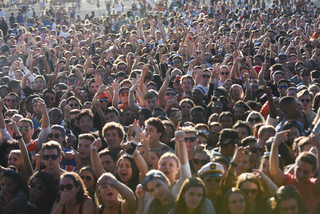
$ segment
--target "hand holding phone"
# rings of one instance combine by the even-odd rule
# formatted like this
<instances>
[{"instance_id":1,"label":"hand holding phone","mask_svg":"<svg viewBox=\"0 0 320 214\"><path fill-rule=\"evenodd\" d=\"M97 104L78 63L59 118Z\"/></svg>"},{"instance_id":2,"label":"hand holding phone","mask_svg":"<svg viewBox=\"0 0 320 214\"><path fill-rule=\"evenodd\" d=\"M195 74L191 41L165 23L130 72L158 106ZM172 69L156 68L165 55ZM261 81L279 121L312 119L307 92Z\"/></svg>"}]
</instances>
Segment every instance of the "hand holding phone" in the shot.
<instances>
[{"instance_id":1,"label":"hand holding phone","mask_svg":"<svg viewBox=\"0 0 320 214\"><path fill-rule=\"evenodd\" d=\"M133 155L135 152L138 146L138 145L135 141L131 141L129 142L128 142L127 146L128 146L126 150L125 149L125 154L129 155L127 156L133 157Z\"/></svg>"}]
</instances>

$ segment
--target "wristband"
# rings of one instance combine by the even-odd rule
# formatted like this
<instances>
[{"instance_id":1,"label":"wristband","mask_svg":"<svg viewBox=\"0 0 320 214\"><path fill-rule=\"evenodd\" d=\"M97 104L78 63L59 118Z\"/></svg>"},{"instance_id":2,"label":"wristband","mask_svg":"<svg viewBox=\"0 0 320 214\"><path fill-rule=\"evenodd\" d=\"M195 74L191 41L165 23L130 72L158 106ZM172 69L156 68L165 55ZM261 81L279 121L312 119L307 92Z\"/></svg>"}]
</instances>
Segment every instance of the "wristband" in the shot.
<instances>
[{"instance_id":1,"label":"wristband","mask_svg":"<svg viewBox=\"0 0 320 214\"><path fill-rule=\"evenodd\" d=\"M35 209L37 209L37 206L34 204L33 204L29 201L26 203L31 206Z\"/></svg>"},{"instance_id":2,"label":"wristband","mask_svg":"<svg viewBox=\"0 0 320 214\"><path fill-rule=\"evenodd\" d=\"M18 136L15 136L14 139L17 140L22 139L22 135Z\"/></svg>"}]
</instances>

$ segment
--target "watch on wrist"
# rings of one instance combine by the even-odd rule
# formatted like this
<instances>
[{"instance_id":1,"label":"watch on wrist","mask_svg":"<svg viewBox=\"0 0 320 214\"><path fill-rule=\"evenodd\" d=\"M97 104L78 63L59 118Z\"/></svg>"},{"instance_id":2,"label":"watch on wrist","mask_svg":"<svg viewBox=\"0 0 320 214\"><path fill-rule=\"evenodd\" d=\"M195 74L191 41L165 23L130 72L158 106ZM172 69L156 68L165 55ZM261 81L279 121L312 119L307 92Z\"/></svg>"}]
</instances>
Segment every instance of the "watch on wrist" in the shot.
<instances>
[{"instance_id":1,"label":"watch on wrist","mask_svg":"<svg viewBox=\"0 0 320 214\"><path fill-rule=\"evenodd\" d=\"M14 139L17 140L22 139L22 135L18 135L20 136L14 136Z\"/></svg>"}]
</instances>

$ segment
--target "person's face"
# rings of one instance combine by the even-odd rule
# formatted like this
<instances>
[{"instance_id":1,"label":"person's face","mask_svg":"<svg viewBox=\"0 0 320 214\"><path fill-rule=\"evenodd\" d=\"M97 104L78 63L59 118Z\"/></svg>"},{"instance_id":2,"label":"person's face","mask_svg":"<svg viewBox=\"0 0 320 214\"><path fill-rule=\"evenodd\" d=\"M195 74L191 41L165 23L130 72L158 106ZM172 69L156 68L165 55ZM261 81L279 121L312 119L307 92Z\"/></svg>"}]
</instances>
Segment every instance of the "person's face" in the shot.
<instances>
[{"instance_id":1,"label":"person's face","mask_svg":"<svg viewBox=\"0 0 320 214\"><path fill-rule=\"evenodd\" d=\"M223 107L222 102L218 101L214 101L212 105L211 106L211 113L215 113L219 114L223 111Z\"/></svg>"},{"instance_id":2,"label":"person's face","mask_svg":"<svg viewBox=\"0 0 320 214\"><path fill-rule=\"evenodd\" d=\"M54 104L55 98L54 94L50 93L46 93L44 98L45 102L47 105L48 106L52 106L53 102Z\"/></svg>"},{"instance_id":3,"label":"person's face","mask_svg":"<svg viewBox=\"0 0 320 214\"><path fill-rule=\"evenodd\" d=\"M289 96L293 97L297 99L297 92L294 90L287 90L287 96Z\"/></svg>"},{"instance_id":4,"label":"person's face","mask_svg":"<svg viewBox=\"0 0 320 214\"><path fill-rule=\"evenodd\" d=\"M179 170L179 169L176 162L173 158L169 157L165 157L167 158L163 158L159 164L159 170L165 174L169 179L171 181L175 180L175 177Z\"/></svg>"},{"instance_id":5,"label":"person's face","mask_svg":"<svg viewBox=\"0 0 320 214\"><path fill-rule=\"evenodd\" d=\"M99 187L97 192L98 196L100 196L103 200L104 201L111 201L109 202L117 201L118 193L116 189L109 185L106 184L108 183L101 183L103 184L99 184Z\"/></svg>"},{"instance_id":6,"label":"person's face","mask_svg":"<svg viewBox=\"0 0 320 214\"><path fill-rule=\"evenodd\" d=\"M17 183L12 179L9 177L5 177L7 176L3 177L2 176L1 183L1 189L2 191L6 191L11 194L14 195L16 194L18 186L18 183Z\"/></svg>"},{"instance_id":7,"label":"person's face","mask_svg":"<svg viewBox=\"0 0 320 214\"><path fill-rule=\"evenodd\" d=\"M78 97L82 103L83 103L88 100L88 96L87 93L83 92L79 93L79 96Z\"/></svg>"},{"instance_id":8,"label":"person's face","mask_svg":"<svg viewBox=\"0 0 320 214\"><path fill-rule=\"evenodd\" d=\"M267 158L262 158L262 163L260 167L260 170L270 178L271 178L271 175L269 169L269 159Z\"/></svg>"},{"instance_id":9,"label":"person's face","mask_svg":"<svg viewBox=\"0 0 320 214\"><path fill-rule=\"evenodd\" d=\"M29 122L19 122L18 127L21 134L23 138L24 139L28 139L29 141L29 137L30 139L32 135L34 130L30 128L32 127L31 126Z\"/></svg>"},{"instance_id":10,"label":"person's face","mask_svg":"<svg viewBox=\"0 0 320 214\"><path fill-rule=\"evenodd\" d=\"M238 131L239 135L240 141L246 137L250 135L249 134L246 128L244 127L237 127L236 130Z\"/></svg>"},{"instance_id":11,"label":"person's face","mask_svg":"<svg viewBox=\"0 0 320 214\"><path fill-rule=\"evenodd\" d=\"M34 83L34 87L36 91L43 91L45 89L46 85L42 78L38 78L36 79L35 79Z\"/></svg>"},{"instance_id":12,"label":"person's face","mask_svg":"<svg viewBox=\"0 0 320 214\"><path fill-rule=\"evenodd\" d=\"M192 107L189 103L184 102L181 106L181 111L183 116L190 116L190 111Z\"/></svg>"},{"instance_id":13,"label":"person's face","mask_svg":"<svg viewBox=\"0 0 320 214\"><path fill-rule=\"evenodd\" d=\"M86 170L85 170L81 172L80 176L83 181L85 185L87 190L93 190L94 188L95 183L93 174L90 172Z\"/></svg>"},{"instance_id":14,"label":"person's face","mask_svg":"<svg viewBox=\"0 0 320 214\"><path fill-rule=\"evenodd\" d=\"M116 168L116 163L115 163L110 155L104 155L100 157L100 159L102 163L103 167L106 172L114 173Z\"/></svg>"},{"instance_id":15,"label":"person's face","mask_svg":"<svg viewBox=\"0 0 320 214\"><path fill-rule=\"evenodd\" d=\"M277 84L279 80L284 78L282 74L278 74L274 75L273 79L275 84Z\"/></svg>"},{"instance_id":16,"label":"person's face","mask_svg":"<svg viewBox=\"0 0 320 214\"><path fill-rule=\"evenodd\" d=\"M117 116L114 112L111 112L105 115L106 119L106 122L119 122L119 118Z\"/></svg>"},{"instance_id":17,"label":"person's face","mask_svg":"<svg viewBox=\"0 0 320 214\"><path fill-rule=\"evenodd\" d=\"M185 78L182 82L183 93L184 92L188 92L189 91L190 92L193 86L192 83L191 79L187 78Z\"/></svg>"},{"instance_id":18,"label":"person's face","mask_svg":"<svg viewBox=\"0 0 320 214\"><path fill-rule=\"evenodd\" d=\"M249 117L251 118L248 118L249 123L250 127L255 127L253 126L262 122L260 117L258 116L260 115L254 114L253 114Z\"/></svg>"},{"instance_id":19,"label":"person's face","mask_svg":"<svg viewBox=\"0 0 320 214\"><path fill-rule=\"evenodd\" d=\"M255 162L259 163L262 156L263 150L263 148L259 146L260 145L256 142L252 143L249 143L250 148L249 148L251 153L252 159L256 161Z\"/></svg>"},{"instance_id":20,"label":"person's face","mask_svg":"<svg viewBox=\"0 0 320 214\"><path fill-rule=\"evenodd\" d=\"M8 109L15 109L17 104L18 104L18 100L17 100L16 96L12 95L9 95L5 101L6 101L6 106L7 104Z\"/></svg>"},{"instance_id":21,"label":"person's face","mask_svg":"<svg viewBox=\"0 0 320 214\"><path fill-rule=\"evenodd\" d=\"M64 147L70 149L71 149L71 147L75 148L76 146L76 139L75 138L71 136L67 136L66 138L66 142Z\"/></svg>"},{"instance_id":22,"label":"person's face","mask_svg":"<svg viewBox=\"0 0 320 214\"><path fill-rule=\"evenodd\" d=\"M194 89L192 93L192 100L196 103L198 103L202 101L204 96L202 92L200 90L202 89Z\"/></svg>"},{"instance_id":23,"label":"person's face","mask_svg":"<svg viewBox=\"0 0 320 214\"><path fill-rule=\"evenodd\" d=\"M247 202L250 203L254 202L258 193L258 186L254 183L249 181L245 181L247 182L244 182L241 188L241 189L247 196Z\"/></svg>"},{"instance_id":24,"label":"person's face","mask_svg":"<svg viewBox=\"0 0 320 214\"><path fill-rule=\"evenodd\" d=\"M42 180L36 177L34 177L30 183L30 188L32 188L28 191L31 193L31 191L37 187L40 192L40 197L39 195L38 201L45 202L47 199L47 190L46 192L47 188L46 183Z\"/></svg>"},{"instance_id":25,"label":"person's face","mask_svg":"<svg viewBox=\"0 0 320 214\"><path fill-rule=\"evenodd\" d=\"M188 208L192 209L196 209L199 205L202 199L204 194L203 189L204 188L198 187L190 187L183 195L183 197Z\"/></svg>"},{"instance_id":26,"label":"person's face","mask_svg":"<svg viewBox=\"0 0 320 214\"><path fill-rule=\"evenodd\" d=\"M304 95L300 97L299 100L300 103L302 107L302 109L306 111L306 110L310 110L311 108L312 103L312 99L311 99L310 95Z\"/></svg>"},{"instance_id":27,"label":"person's face","mask_svg":"<svg viewBox=\"0 0 320 214\"><path fill-rule=\"evenodd\" d=\"M15 72L14 75L16 79L21 81L23 77L23 75L19 72Z\"/></svg>"},{"instance_id":28,"label":"person's face","mask_svg":"<svg viewBox=\"0 0 320 214\"><path fill-rule=\"evenodd\" d=\"M290 130L290 132L288 132L287 137L288 137L288 141L290 144L291 146L294 141L294 139L298 138L300 136L300 132L298 128L296 127L291 127Z\"/></svg>"},{"instance_id":29,"label":"person's face","mask_svg":"<svg viewBox=\"0 0 320 214\"><path fill-rule=\"evenodd\" d=\"M19 171L21 167L21 162L19 157L17 157L19 156L13 153L12 152L9 156L8 161L8 166L13 165L11 166L15 166Z\"/></svg>"},{"instance_id":30,"label":"person's face","mask_svg":"<svg viewBox=\"0 0 320 214\"><path fill-rule=\"evenodd\" d=\"M201 123L205 123L205 117L203 112L201 111L194 111L192 112L190 117L192 122L195 124Z\"/></svg>"},{"instance_id":31,"label":"person's face","mask_svg":"<svg viewBox=\"0 0 320 214\"><path fill-rule=\"evenodd\" d=\"M158 106L158 101L157 97L152 97L154 98L148 99L146 100L147 104L147 106L151 113L155 108L159 107Z\"/></svg>"},{"instance_id":32,"label":"person's face","mask_svg":"<svg viewBox=\"0 0 320 214\"><path fill-rule=\"evenodd\" d=\"M221 122L220 122L222 127L224 128L222 129L228 128L232 128L233 124L233 121L231 117L229 116L224 116L221 118Z\"/></svg>"},{"instance_id":33,"label":"person's face","mask_svg":"<svg viewBox=\"0 0 320 214\"><path fill-rule=\"evenodd\" d=\"M98 91L99 87L99 85L95 82L94 82L90 84L90 91L93 95Z\"/></svg>"},{"instance_id":34,"label":"person's face","mask_svg":"<svg viewBox=\"0 0 320 214\"><path fill-rule=\"evenodd\" d=\"M165 200L170 191L171 191L167 183L162 180L158 178L154 178L148 182L146 187L152 196L156 199L161 200L159 201Z\"/></svg>"},{"instance_id":35,"label":"person's face","mask_svg":"<svg viewBox=\"0 0 320 214\"><path fill-rule=\"evenodd\" d=\"M256 66L257 65L261 66L263 61L262 60L260 57L255 57L254 60L254 65Z\"/></svg>"},{"instance_id":36,"label":"person's face","mask_svg":"<svg viewBox=\"0 0 320 214\"><path fill-rule=\"evenodd\" d=\"M245 111L246 110L242 107L236 107L234 111L234 116L236 120L243 120L244 115Z\"/></svg>"},{"instance_id":37,"label":"person's face","mask_svg":"<svg viewBox=\"0 0 320 214\"><path fill-rule=\"evenodd\" d=\"M319 88L317 87L311 87L309 90L313 95L314 96L319 92L320 92Z\"/></svg>"},{"instance_id":38,"label":"person's face","mask_svg":"<svg viewBox=\"0 0 320 214\"><path fill-rule=\"evenodd\" d=\"M50 115L50 124L53 125L60 125L62 123L63 117L62 113L60 111L56 110L54 111L52 111Z\"/></svg>"},{"instance_id":39,"label":"person's face","mask_svg":"<svg viewBox=\"0 0 320 214\"><path fill-rule=\"evenodd\" d=\"M287 94L288 84L284 82L281 82L278 87L279 93L282 95L280 96L285 96Z\"/></svg>"},{"instance_id":40,"label":"person's face","mask_svg":"<svg viewBox=\"0 0 320 214\"><path fill-rule=\"evenodd\" d=\"M45 165L47 169L52 170L59 168L59 164L61 160L60 158L60 154L58 154L58 150L56 149L45 149L43 152L43 157L42 157L44 164Z\"/></svg>"},{"instance_id":41,"label":"person's face","mask_svg":"<svg viewBox=\"0 0 320 214\"><path fill-rule=\"evenodd\" d=\"M184 90L183 89L180 83L175 83L177 82L173 83L173 88L177 91L175 92L180 93Z\"/></svg>"},{"instance_id":42,"label":"person's face","mask_svg":"<svg viewBox=\"0 0 320 214\"><path fill-rule=\"evenodd\" d=\"M174 136L174 131L170 125L165 125L166 129L165 134L162 136L161 141L162 142L166 144L169 144L171 140Z\"/></svg>"},{"instance_id":43,"label":"person's face","mask_svg":"<svg viewBox=\"0 0 320 214\"><path fill-rule=\"evenodd\" d=\"M185 140L186 138L185 142L187 150L188 153L192 153L192 155L195 150L198 143L197 140L196 134L194 133L185 133Z\"/></svg>"},{"instance_id":44,"label":"person's face","mask_svg":"<svg viewBox=\"0 0 320 214\"><path fill-rule=\"evenodd\" d=\"M141 114L139 114L138 118L140 127L144 126L144 123L146 119L147 119L145 115Z\"/></svg>"},{"instance_id":45,"label":"person's face","mask_svg":"<svg viewBox=\"0 0 320 214\"><path fill-rule=\"evenodd\" d=\"M236 86L234 87L233 88L231 92L232 97L236 100L242 99L241 98L241 96L242 92L240 88L241 87Z\"/></svg>"},{"instance_id":46,"label":"person's face","mask_svg":"<svg viewBox=\"0 0 320 214\"><path fill-rule=\"evenodd\" d=\"M159 142L159 139L162 133L160 131L158 134L156 127L152 125L148 124L147 125L145 129L145 135L147 138L150 134L150 139L149 141L151 145L154 145Z\"/></svg>"},{"instance_id":47,"label":"person's face","mask_svg":"<svg viewBox=\"0 0 320 214\"><path fill-rule=\"evenodd\" d=\"M64 140L65 140L65 137L63 136L59 130L55 129L51 129L48 136L50 140L53 140L57 142L61 145L62 145Z\"/></svg>"},{"instance_id":48,"label":"person's face","mask_svg":"<svg viewBox=\"0 0 320 214\"><path fill-rule=\"evenodd\" d=\"M296 164L294 172L296 179L297 182L300 183L304 183L308 182L309 178L314 175L314 170L312 168L311 164L302 161L298 161Z\"/></svg>"},{"instance_id":49,"label":"person's face","mask_svg":"<svg viewBox=\"0 0 320 214\"><path fill-rule=\"evenodd\" d=\"M233 193L229 196L228 201L228 208L227 208L230 212L232 214L241 214L245 213L246 207L246 203L245 198L242 194L238 193Z\"/></svg>"},{"instance_id":50,"label":"person's face","mask_svg":"<svg viewBox=\"0 0 320 214\"><path fill-rule=\"evenodd\" d=\"M0 96L2 99L7 96L8 92L6 88L2 88L1 90L0 88Z\"/></svg>"},{"instance_id":51,"label":"person's face","mask_svg":"<svg viewBox=\"0 0 320 214\"><path fill-rule=\"evenodd\" d=\"M132 112L134 111L128 110L127 110L124 115L126 122L130 124L133 124L135 117L134 113Z\"/></svg>"},{"instance_id":52,"label":"person's face","mask_svg":"<svg viewBox=\"0 0 320 214\"><path fill-rule=\"evenodd\" d=\"M91 140L85 139L80 139L79 142L78 147L78 151L80 155L80 158L84 159L89 158L90 158L90 146L92 142Z\"/></svg>"},{"instance_id":53,"label":"person's face","mask_svg":"<svg viewBox=\"0 0 320 214\"><path fill-rule=\"evenodd\" d=\"M120 178L122 182L126 184L126 183L130 182L129 181L132 177L132 168L131 164L129 160L125 158L123 158L120 162L118 168L118 173Z\"/></svg>"},{"instance_id":54,"label":"person's face","mask_svg":"<svg viewBox=\"0 0 320 214\"><path fill-rule=\"evenodd\" d=\"M124 92L120 94L119 97L121 102L127 104L128 102L128 92Z\"/></svg>"},{"instance_id":55,"label":"person's face","mask_svg":"<svg viewBox=\"0 0 320 214\"><path fill-rule=\"evenodd\" d=\"M203 72L203 73L200 79L200 84L206 86L208 85L211 75L209 72Z\"/></svg>"},{"instance_id":56,"label":"person's face","mask_svg":"<svg viewBox=\"0 0 320 214\"><path fill-rule=\"evenodd\" d=\"M193 164L196 172L198 172L203 166L209 162L209 160L208 156L207 156L204 154L200 153L196 153L193 158Z\"/></svg>"},{"instance_id":57,"label":"person's face","mask_svg":"<svg viewBox=\"0 0 320 214\"><path fill-rule=\"evenodd\" d=\"M79 126L82 133L89 133L91 131L93 124L92 118L90 118L90 117L86 115L86 116L81 117L79 121Z\"/></svg>"},{"instance_id":58,"label":"person's face","mask_svg":"<svg viewBox=\"0 0 320 214\"><path fill-rule=\"evenodd\" d=\"M242 173L247 172L250 168L250 166L249 155L244 155L240 157L239 160L240 160L237 166L236 171L239 176Z\"/></svg>"},{"instance_id":59,"label":"person's face","mask_svg":"<svg viewBox=\"0 0 320 214\"><path fill-rule=\"evenodd\" d=\"M280 202L279 208L280 214L298 214L299 212L299 208L297 200L293 198L286 200Z\"/></svg>"},{"instance_id":60,"label":"person's face","mask_svg":"<svg viewBox=\"0 0 320 214\"><path fill-rule=\"evenodd\" d=\"M149 156L147 161L148 169L150 170L154 169L158 169L158 165L159 159L157 155L154 151L150 151Z\"/></svg>"},{"instance_id":61,"label":"person's face","mask_svg":"<svg viewBox=\"0 0 320 214\"><path fill-rule=\"evenodd\" d=\"M207 139L204 137L199 135L197 136L198 140L198 145L207 145Z\"/></svg>"},{"instance_id":62,"label":"person's face","mask_svg":"<svg viewBox=\"0 0 320 214\"><path fill-rule=\"evenodd\" d=\"M68 104L71 108L71 110L74 109L79 109L80 111L80 106L78 102L79 101L72 99L74 100L70 100L68 103Z\"/></svg>"},{"instance_id":63,"label":"person's face","mask_svg":"<svg viewBox=\"0 0 320 214\"><path fill-rule=\"evenodd\" d=\"M106 141L109 147L109 149L113 150L119 147L120 147L121 140L116 129L111 129L107 131L106 130L105 139L106 137Z\"/></svg>"},{"instance_id":64,"label":"person's face","mask_svg":"<svg viewBox=\"0 0 320 214\"><path fill-rule=\"evenodd\" d=\"M175 58L177 59L172 60L173 67L176 68L181 68L182 66L181 60L179 58Z\"/></svg>"},{"instance_id":65,"label":"person's face","mask_svg":"<svg viewBox=\"0 0 320 214\"><path fill-rule=\"evenodd\" d=\"M64 189L65 190L60 190L61 194L70 194L70 198L69 201L74 200L76 197L78 191L79 193L80 187L81 186L76 187L72 179L68 177L65 177L60 180L60 186L63 185L65 186L69 184L73 185L71 190L67 190L66 186Z\"/></svg>"}]
</instances>

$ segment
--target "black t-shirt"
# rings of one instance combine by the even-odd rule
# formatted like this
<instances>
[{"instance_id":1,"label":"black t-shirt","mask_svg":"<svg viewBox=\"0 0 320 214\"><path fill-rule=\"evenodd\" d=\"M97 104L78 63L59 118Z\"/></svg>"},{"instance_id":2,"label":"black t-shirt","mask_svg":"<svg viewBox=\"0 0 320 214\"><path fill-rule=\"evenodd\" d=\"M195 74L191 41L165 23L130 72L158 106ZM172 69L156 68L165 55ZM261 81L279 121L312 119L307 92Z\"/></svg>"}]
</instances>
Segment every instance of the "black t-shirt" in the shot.
<instances>
[{"instance_id":1,"label":"black t-shirt","mask_svg":"<svg viewBox=\"0 0 320 214\"><path fill-rule=\"evenodd\" d=\"M208 198L212 203L214 207L217 214L222 213L223 209L223 196L216 194L216 198L217 196L215 203L213 203L212 198L212 196L211 198L209 194L208 197Z\"/></svg>"}]
</instances>

